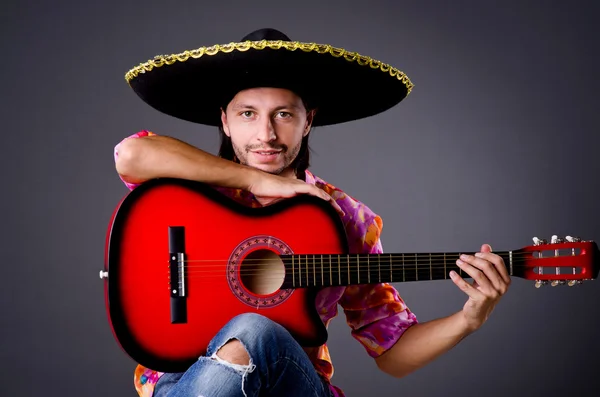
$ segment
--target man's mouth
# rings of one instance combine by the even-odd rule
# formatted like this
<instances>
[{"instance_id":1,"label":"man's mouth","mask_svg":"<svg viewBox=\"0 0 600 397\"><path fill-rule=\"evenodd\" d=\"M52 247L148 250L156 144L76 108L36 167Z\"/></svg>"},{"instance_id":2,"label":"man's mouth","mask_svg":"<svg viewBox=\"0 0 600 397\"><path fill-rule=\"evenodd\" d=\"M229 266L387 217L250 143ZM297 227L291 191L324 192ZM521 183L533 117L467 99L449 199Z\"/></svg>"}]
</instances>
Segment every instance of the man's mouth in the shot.
<instances>
[{"instance_id":1,"label":"man's mouth","mask_svg":"<svg viewBox=\"0 0 600 397\"><path fill-rule=\"evenodd\" d=\"M277 154L281 152L280 150L268 150L266 151L255 151L253 152L259 154L264 155L268 155Z\"/></svg>"},{"instance_id":2,"label":"man's mouth","mask_svg":"<svg viewBox=\"0 0 600 397\"><path fill-rule=\"evenodd\" d=\"M282 150L274 150L270 149L272 150L253 150L250 152L254 154L256 159L261 162L270 162L275 161L280 158L281 157L279 157L282 152Z\"/></svg>"}]
</instances>

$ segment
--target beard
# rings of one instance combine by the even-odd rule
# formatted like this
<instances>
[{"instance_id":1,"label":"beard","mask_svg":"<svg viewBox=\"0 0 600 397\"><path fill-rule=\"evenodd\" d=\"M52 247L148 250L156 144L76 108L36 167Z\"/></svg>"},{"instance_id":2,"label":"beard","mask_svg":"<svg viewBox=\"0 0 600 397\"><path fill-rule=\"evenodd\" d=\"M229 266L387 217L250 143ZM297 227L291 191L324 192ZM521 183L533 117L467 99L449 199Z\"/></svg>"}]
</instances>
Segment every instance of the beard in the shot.
<instances>
[{"instance_id":1,"label":"beard","mask_svg":"<svg viewBox=\"0 0 600 397\"><path fill-rule=\"evenodd\" d=\"M232 141L231 143L235 154L240 164L253 167L248 161L248 155L251 150L280 150L284 160L282 165L276 169L267 171L268 173L278 175L288 168L295 160L301 148L302 142L301 140L299 143L290 149L287 145L282 144L266 145L268 146L260 145L247 145L243 148L238 147Z\"/></svg>"}]
</instances>

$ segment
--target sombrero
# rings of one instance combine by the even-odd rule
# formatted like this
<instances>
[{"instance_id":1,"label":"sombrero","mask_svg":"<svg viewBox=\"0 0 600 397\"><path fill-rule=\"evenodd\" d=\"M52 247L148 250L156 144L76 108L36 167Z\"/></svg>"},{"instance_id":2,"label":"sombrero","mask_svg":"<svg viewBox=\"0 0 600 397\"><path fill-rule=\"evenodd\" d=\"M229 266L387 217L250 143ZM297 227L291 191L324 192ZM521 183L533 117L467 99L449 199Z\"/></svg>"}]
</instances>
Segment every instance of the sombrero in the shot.
<instances>
[{"instance_id":1,"label":"sombrero","mask_svg":"<svg viewBox=\"0 0 600 397\"><path fill-rule=\"evenodd\" d=\"M191 122L215 126L221 125L220 110L241 90L254 87L274 87L290 89L300 96L311 108L317 108L317 113L313 122L314 126L332 125L372 116L387 110L399 103L412 91L413 84L403 72L387 64L362 55L329 45L292 41L283 32L268 28L254 31L236 42L199 48L169 55L159 55L129 70L125 76L127 83L142 100L160 112Z\"/></svg>"}]
</instances>

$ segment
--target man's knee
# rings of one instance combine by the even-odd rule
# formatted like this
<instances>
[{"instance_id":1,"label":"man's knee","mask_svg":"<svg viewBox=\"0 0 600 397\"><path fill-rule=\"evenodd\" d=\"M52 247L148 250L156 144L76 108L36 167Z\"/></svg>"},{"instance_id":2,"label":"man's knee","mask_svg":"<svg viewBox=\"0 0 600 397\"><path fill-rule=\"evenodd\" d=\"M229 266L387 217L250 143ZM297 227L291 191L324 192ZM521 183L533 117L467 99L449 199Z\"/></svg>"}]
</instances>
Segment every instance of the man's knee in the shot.
<instances>
[{"instance_id":1,"label":"man's knee","mask_svg":"<svg viewBox=\"0 0 600 397\"><path fill-rule=\"evenodd\" d=\"M223 329L223 333L221 337L217 339L218 343L212 350L212 358L232 364L244 366L252 364L256 360L260 358L259 355L267 357L273 348L281 349L291 344L293 338L286 329L264 316L254 313L245 313L232 318Z\"/></svg>"},{"instance_id":2,"label":"man's knee","mask_svg":"<svg viewBox=\"0 0 600 397\"><path fill-rule=\"evenodd\" d=\"M233 364L242 365L249 365L250 359L248 353L241 342L236 339L232 339L224 344L221 348L217 350L216 355L223 360Z\"/></svg>"}]
</instances>

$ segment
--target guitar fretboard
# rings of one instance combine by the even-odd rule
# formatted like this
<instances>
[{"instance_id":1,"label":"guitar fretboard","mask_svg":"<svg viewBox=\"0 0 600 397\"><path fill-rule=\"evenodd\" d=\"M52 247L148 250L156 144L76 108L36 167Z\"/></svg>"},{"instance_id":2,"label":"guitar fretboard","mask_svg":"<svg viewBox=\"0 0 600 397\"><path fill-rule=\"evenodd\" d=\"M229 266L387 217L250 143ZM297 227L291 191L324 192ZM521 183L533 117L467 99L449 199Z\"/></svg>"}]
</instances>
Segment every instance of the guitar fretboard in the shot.
<instances>
[{"instance_id":1,"label":"guitar fretboard","mask_svg":"<svg viewBox=\"0 0 600 397\"><path fill-rule=\"evenodd\" d=\"M463 277L471 277L455 264L461 253L403 253L401 254L336 254L280 255L287 270L282 288L292 288L342 286L357 284L371 284L385 282L405 282L450 279L449 272L453 270ZM512 251L495 253L503 258L511 276Z\"/></svg>"}]
</instances>

